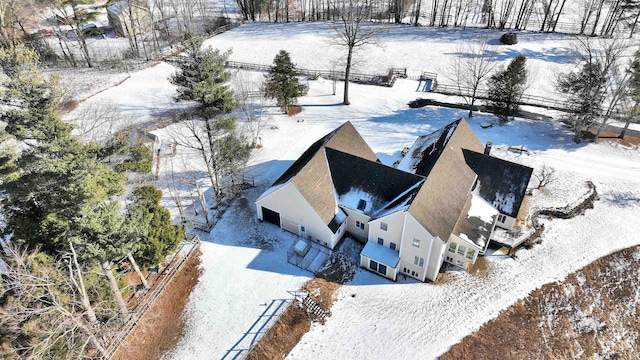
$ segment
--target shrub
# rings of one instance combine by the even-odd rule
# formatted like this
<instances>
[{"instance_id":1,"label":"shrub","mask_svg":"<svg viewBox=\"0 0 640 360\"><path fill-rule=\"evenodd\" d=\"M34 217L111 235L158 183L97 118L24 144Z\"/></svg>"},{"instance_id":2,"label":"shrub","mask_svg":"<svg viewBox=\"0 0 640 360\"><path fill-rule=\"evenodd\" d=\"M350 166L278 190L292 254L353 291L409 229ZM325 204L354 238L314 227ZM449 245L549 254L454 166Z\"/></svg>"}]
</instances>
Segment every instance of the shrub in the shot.
<instances>
[{"instance_id":1,"label":"shrub","mask_svg":"<svg viewBox=\"0 0 640 360\"><path fill-rule=\"evenodd\" d=\"M70 112L76 109L79 105L78 101L75 100L71 98L64 98L59 104L58 108L61 112L66 113Z\"/></svg>"},{"instance_id":2,"label":"shrub","mask_svg":"<svg viewBox=\"0 0 640 360\"><path fill-rule=\"evenodd\" d=\"M143 268L155 265L161 262L164 257L176 249L183 238L185 233L185 226L173 224L170 212L159 203L162 197L162 192L153 186L142 186L134 190L131 197L132 203L129 207L129 216L143 231L147 235L139 242L137 250L135 254L136 258Z\"/></svg>"},{"instance_id":3,"label":"shrub","mask_svg":"<svg viewBox=\"0 0 640 360\"><path fill-rule=\"evenodd\" d=\"M302 107L300 106L290 106L288 109L287 114L290 116L296 115L302 111Z\"/></svg>"},{"instance_id":4,"label":"shrub","mask_svg":"<svg viewBox=\"0 0 640 360\"><path fill-rule=\"evenodd\" d=\"M507 45L513 45L518 43L518 41L516 33L512 32L510 32L503 34L500 38L500 42Z\"/></svg>"}]
</instances>

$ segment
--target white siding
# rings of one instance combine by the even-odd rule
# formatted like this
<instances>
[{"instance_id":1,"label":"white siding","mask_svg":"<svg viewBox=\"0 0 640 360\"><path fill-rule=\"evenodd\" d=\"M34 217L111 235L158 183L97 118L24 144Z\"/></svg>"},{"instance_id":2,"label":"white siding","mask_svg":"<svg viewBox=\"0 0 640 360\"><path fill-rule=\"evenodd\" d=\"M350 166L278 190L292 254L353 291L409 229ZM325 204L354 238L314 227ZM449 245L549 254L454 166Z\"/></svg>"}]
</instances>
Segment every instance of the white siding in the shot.
<instances>
[{"instance_id":1,"label":"white siding","mask_svg":"<svg viewBox=\"0 0 640 360\"><path fill-rule=\"evenodd\" d=\"M378 275L383 276L390 279L391 280L396 281L397 279L398 269L387 266L386 275L384 275L379 272L373 270L369 267L371 259L361 254L360 257L360 263L361 267L365 268L370 271Z\"/></svg>"},{"instance_id":2,"label":"white siding","mask_svg":"<svg viewBox=\"0 0 640 360\"><path fill-rule=\"evenodd\" d=\"M258 200L256 203L258 219L263 220L262 207L270 209L279 213L281 221L282 228L295 234L298 234L299 225L305 226L308 239L319 243L332 249L334 248L340 238L340 230L337 234L333 234L326 224L320 218L310 205L298 191L291 182L278 189L272 193Z\"/></svg>"},{"instance_id":3,"label":"white siding","mask_svg":"<svg viewBox=\"0 0 640 360\"><path fill-rule=\"evenodd\" d=\"M383 238L384 242L383 246L390 248L390 243L392 242L396 244L396 251L400 251L401 242L403 233L405 212L398 212L373 220L369 224L369 229L368 240L377 243L379 238ZM381 223L387 223L387 231L381 229Z\"/></svg>"},{"instance_id":4,"label":"white siding","mask_svg":"<svg viewBox=\"0 0 640 360\"><path fill-rule=\"evenodd\" d=\"M370 217L348 208L342 207L343 211L347 214L347 225L346 229L350 234L359 239L363 241L367 241L367 236L369 229L369 223ZM356 226L356 221L365 224L364 229Z\"/></svg>"},{"instance_id":5,"label":"white siding","mask_svg":"<svg viewBox=\"0 0 640 360\"><path fill-rule=\"evenodd\" d=\"M501 214L500 213L500 217L505 217L504 222L502 222L498 220L496 222L496 226L509 230L513 229L514 225L515 225L516 219L507 215Z\"/></svg>"},{"instance_id":6,"label":"white siding","mask_svg":"<svg viewBox=\"0 0 640 360\"><path fill-rule=\"evenodd\" d=\"M480 247L476 245L453 234L452 233L449 240L446 245L445 252L445 260L448 256L454 261L446 260L446 261L467 270L468 266L474 264L481 249ZM474 255L472 259L468 259L467 256L469 249L473 249L475 251ZM462 255L458 253L459 247L461 245L465 247L464 254ZM453 253L449 250L452 243L456 244L455 250Z\"/></svg>"},{"instance_id":7,"label":"white siding","mask_svg":"<svg viewBox=\"0 0 640 360\"><path fill-rule=\"evenodd\" d=\"M440 239L433 237L410 214L405 213L404 231L400 253L400 263L399 267L400 271L407 269L407 275L412 276L412 271L416 272L416 278L424 282L426 278L434 282L442 264L441 255L444 244ZM425 259L422 267L414 263L416 257ZM414 238L420 241L419 247L413 246Z\"/></svg>"}]
</instances>

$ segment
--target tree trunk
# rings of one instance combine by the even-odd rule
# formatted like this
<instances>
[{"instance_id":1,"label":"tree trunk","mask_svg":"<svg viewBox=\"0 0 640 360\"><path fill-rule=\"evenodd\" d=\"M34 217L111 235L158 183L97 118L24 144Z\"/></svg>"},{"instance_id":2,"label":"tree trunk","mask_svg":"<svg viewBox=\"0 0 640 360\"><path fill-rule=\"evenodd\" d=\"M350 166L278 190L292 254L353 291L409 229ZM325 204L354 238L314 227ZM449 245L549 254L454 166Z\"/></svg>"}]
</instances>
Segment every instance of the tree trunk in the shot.
<instances>
[{"instance_id":1,"label":"tree trunk","mask_svg":"<svg viewBox=\"0 0 640 360\"><path fill-rule=\"evenodd\" d=\"M625 136L630 124L630 121L627 121L625 125L625 126L621 132L619 136L619 138L624 139Z\"/></svg>"},{"instance_id":2,"label":"tree trunk","mask_svg":"<svg viewBox=\"0 0 640 360\"><path fill-rule=\"evenodd\" d=\"M212 225L210 222L209 215L209 210L205 197L204 193L201 189L199 185L197 180L194 180L194 183L198 197L199 202L203 210L203 214L205 218L207 229L211 229ZM217 194L217 199L219 200L221 196L219 197Z\"/></svg>"},{"instance_id":3,"label":"tree trunk","mask_svg":"<svg viewBox=\"0 0 640 360\"><path fill-rule=\"evenodd\" d=\"M11 47L11 43L9 41L8 36L5 29L5 22L4 20L5 16L4 11L0 11L0 46L7 49Z\"/></svg>"},{"instance_id":4,"label":"tree trunk","mask_svg":"<svg viewBox=\"0 0 640 360\"><path fill-rule=\"evenodd\" d=\"M557 14L554 22L553 23L552 32L555 32L556 30L556 26L559 20L559 18L564 8L566 1L567 0L563 0L563 1Z\"/></svg>"},{"instance_id":5,"label":"tree trunk","mask_svg":"<svg viewBox=\"0 0 640 360\"><path fill-rule=\"evenodd\" d=\"M415 21L414 26L418 26L419 25L419 21L421 6L421 0L417 0L416 10L415 15Z\"/></svg>"},{"instance_id":6,"label":"tree trunk","mask_svg":"<svg viewBox=\"0 0 640 360\"><path fill-rule=\"evenodd\" d=\"M105 259L100 264L103 271L108 280L110 288L114 295L121 315L123 321L126 321L129 317L129 313L125 302L120 291L117 283L111 268L110 262Z\"/></svg>"},{"instance_id":7,"label":"tree trunk","mask_svg":"<svg viewBox=\"0 0 640 360\"><path fill-rule=\"evenodd\" d=\"M136 262L134 257L133 257L132 253L128 253L127 256L132 266L139 277L145 289L149 289L150 288L145 278Z\"/></svg>"},{"instance_id":8,"label":"tree trunk","mask_svg":"<svg viewBox=\"0 0 640 360\"><path fill-rule=\"evenodd\" d=\"M635 17L634 21L630 29L629 38L632 38L634 34L636 26L637 26L638 21L640 17L640 10L639 10Z\"/></svg>"},{"instance_id":9,"label":"tree trunk","mask_svg":"<svg viewBox=\"0 0 640 360\"><path fill-rule=\"evenodd\" d=\"M90 324L96 324L98 321L87 294L85 286L75 250L72 243L69 243L72 255L75 271L74 270L70 263L69 267L71 279L81 295L83 307L84 307L86 316ZM76 273L78 280L76 283Z\"/></svg>"},{"instance_id":10,"label":"tree trunk","mask_svg":"<svg viewBox=\"0 0 640 360\"><path fill-rule=\"evenodd\" d=\"M353 47L351 44L348 48L348 54L345 71L344 88L343 105L350 105L348 94L349 86L349 81L351 66L352 59Z\"/></svg>"},{"instance_id":11,"label":"tree trunk","mask_svg":"<svg viewBox=\"0 0 640 360\"><path fill-rule=\"evenodd\" d=\"M548 5L545 10L543 19L540 30L538 30L542 32L547 30L544 29L547 24L547 19L549 19L549 14L551 10L551 7L553 3L553 0L549 1Z\"/></svg>"},{"instance_id":12,"label":"tree trunk","mask_svg":"<svg viewBox=\"0 0 640 360\"><path fill-rule=\"evenodd\" d=\"M473 110L476 97L476 89L473 89L472 95L471 98L469 110L468 117L471 118L473 117Z\"/></svg>"},{"instance_id":13,"label":"tree trunk","mask_svg":"<svg viewBox=\"0 0 640 360\"><path fill-rule=\"evenodd\" d=\"M81 320L70 314L69 314L73 319L76 324L88 337L90 342L93 346L100 354L101 358L106 358L107 354L106 350L95 335L93 331L88 327Z\"/></svg>"}]
</instances>

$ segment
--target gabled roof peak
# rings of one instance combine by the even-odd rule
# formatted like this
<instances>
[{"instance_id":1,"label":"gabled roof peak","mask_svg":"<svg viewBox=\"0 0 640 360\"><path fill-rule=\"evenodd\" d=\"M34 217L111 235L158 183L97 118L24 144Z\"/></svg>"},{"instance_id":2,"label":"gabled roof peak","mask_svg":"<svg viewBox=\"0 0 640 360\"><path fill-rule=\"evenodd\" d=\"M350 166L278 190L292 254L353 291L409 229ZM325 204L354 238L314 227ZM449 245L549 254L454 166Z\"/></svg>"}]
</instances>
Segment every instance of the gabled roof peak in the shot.
<instances>
[{"instance_id":1,"label":"gabled roof peak","mask_svg":"<svg viewBox=\"0 0 640 360\"><path fill-rule=\"evenodd\" d=\"M460 118L429 134L420 136L416 140L398 166L398 169L425 177L427 177L438 160L443 151L448 147L452 148L449 142L453 135L460 128L468 128L466 121Z\"/></svg>"},{"instance_id":2,"label":"gabled roof peak","mask_svg":"<svg viewBox=\"0 0 640 360\"><path fill-rule=\"evenodd\" d=\"M299 173L318 152L325 147L331 148L360 157L374 161L379 161L375 154L361 136L349 120L344 123L315 142L275 181L273 185L278 185L286 182L290 180Z\"/></svg>"}]
</instances>

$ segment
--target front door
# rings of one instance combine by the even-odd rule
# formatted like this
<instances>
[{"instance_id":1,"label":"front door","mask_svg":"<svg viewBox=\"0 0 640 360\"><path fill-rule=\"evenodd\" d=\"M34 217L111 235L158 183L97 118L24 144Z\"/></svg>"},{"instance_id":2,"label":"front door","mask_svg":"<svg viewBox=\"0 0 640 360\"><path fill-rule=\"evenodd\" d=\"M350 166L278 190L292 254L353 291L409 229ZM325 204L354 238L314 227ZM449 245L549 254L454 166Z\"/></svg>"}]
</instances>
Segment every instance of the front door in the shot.
<instances>
[{"instance_id":1,"label":"front door","mask_svg":"<svg viewBox=\"0 0 640 360\"><path fill-rule=\"evenodd\" d=\"M308 238L307 237L306 227L302 225L299 225L299 236L303 238L304 239Z\"/></svg>"}]
</instances>

